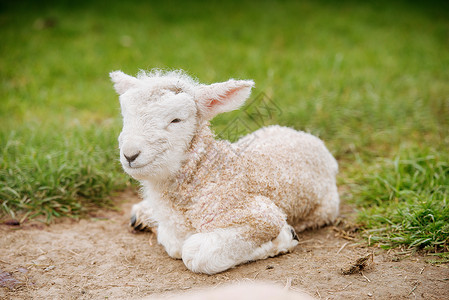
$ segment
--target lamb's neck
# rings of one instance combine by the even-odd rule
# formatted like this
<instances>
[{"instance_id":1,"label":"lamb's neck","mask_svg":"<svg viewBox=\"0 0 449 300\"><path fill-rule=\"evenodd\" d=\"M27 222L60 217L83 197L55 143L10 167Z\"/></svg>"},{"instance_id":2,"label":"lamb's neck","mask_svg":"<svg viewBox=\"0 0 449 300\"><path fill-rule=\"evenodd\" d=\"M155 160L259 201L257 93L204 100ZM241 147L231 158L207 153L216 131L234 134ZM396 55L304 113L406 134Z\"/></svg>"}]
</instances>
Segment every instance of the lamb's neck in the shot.
<instances>
[{"instance_id":1,"label":"lamb's neck","mask_svg":"<svg viewBox=\"0 0 449 300\"><path fill-rule=\"evenodd\" d=\"M190 170L193 165L197 165L214 151L217 146L221 142L216 140L213 132L211 131L209 122L205 122L199 126L196 133L191 142L188 150L186 159L183 163L180 172L186 171L186 168Z\"/></svg>"}]
</instances>

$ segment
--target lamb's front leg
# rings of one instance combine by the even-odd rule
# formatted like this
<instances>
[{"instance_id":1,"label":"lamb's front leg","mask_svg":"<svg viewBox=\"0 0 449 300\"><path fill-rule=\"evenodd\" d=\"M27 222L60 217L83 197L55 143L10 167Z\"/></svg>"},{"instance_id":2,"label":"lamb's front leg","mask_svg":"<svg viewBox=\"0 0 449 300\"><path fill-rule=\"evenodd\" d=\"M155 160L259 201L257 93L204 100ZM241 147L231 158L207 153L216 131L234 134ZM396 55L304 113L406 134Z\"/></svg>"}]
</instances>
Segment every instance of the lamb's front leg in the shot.
<instances>
[{"instance_id":1,"label":"lamb's front leg","mask_svg":"<svg viewBox=\"0 0 449 300\"><path fill-rule=\"evenodd\" d=\"M182 251L183 245L187 238L191 236L191 233L181 224L177 223L165 222L161 222L158 227L158 231L157 238L158 236L158 241L165 249L168 255L173 258L180 259L182 258Z\"/></svg>"},{"instance_id":2,"label":"lamb's front leg","mask_svg":"<svg viewBox=\"0 0 449 300\"><path fill-rule=\"evenodd\" d=\"M157 222L154 217L154 212L152 207L148 200L144 200L134 205L133 206L131 211L130 226L136 230L141 231L149 230L152 228L157 227Z\"/></svg>"},{"instance_id":3,"label":"lamb's front leg","mask_svg":"<svg viewBox=\"0 0 449 300\"><path fill-rule=\"evenodd\" d=\"M194 234L186 240L182 248L182 259L187 268L194 272L200 273L213 274L221 272L238 265L247 262L274 256L291 251L298 243L296 235L292 227L285 223L277 237L269 241L262 244L253 241L247 227L233 227L225 229L217 229L211 232L201 233Z\"/></svg>"},{"instance_id":4,"label":"lamb's front leg","mask_svg":"<svg viewBox=\"0 0 449 300\"><path fill-rule=\"evenodd\" d=\"M268 198L261 196L247 199L244 207L218 214L215 210L196 212L205 215L212 216L212 220L205 219L203 223L199 224L200 232L192 235L185 241L182 250L182 258L187 268L195 272L210 274L221 272L245 262L262 259L290 251L298 244L296 235L292 227L287 224L285 214Z\"/></svg>"},{"instance_id":5,"label":"lamb's front leg","mask_svg":"<svg viewBox=\"0 0 449 300\"><path fill-rule=\"evenodd\" d=\"M164 246L165 250L172 258L181 259L182 246L186 238L189 236L186 230L181 230L184 228L173 220L169 218L164 218L159 222L156 221L153 216L155 212L148 201L144 200L137 204L133 205L130 224L135 230L143 231L157 228L157 235L158 243Z\"/></svg>"}]
</instances>

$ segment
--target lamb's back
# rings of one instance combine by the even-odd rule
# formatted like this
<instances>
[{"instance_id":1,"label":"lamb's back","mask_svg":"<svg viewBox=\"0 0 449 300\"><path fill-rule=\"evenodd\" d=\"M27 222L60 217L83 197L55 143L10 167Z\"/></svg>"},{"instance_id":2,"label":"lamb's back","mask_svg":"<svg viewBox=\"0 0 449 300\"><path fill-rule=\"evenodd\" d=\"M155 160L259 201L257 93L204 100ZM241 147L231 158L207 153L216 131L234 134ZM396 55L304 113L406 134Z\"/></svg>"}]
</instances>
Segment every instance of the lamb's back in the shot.
<instances>
[{"instance_id":1,"label":"lamb's back","mask_svg":"<svg viewBox=\"0 0 449 300\"><path fill-rule=\"evenodd\" d=\"M320 139L310 134L289 128L276 125L262 128L241 139L235 144L243 149L243 154L251 165L249 177L253 179L254 192L260 192L270 198L287 213L290 219L301 219L303 215L307 214L323 201L330 189L335 186L335 177L338 170L338 164Z\"/></svg>"}]
</instances>

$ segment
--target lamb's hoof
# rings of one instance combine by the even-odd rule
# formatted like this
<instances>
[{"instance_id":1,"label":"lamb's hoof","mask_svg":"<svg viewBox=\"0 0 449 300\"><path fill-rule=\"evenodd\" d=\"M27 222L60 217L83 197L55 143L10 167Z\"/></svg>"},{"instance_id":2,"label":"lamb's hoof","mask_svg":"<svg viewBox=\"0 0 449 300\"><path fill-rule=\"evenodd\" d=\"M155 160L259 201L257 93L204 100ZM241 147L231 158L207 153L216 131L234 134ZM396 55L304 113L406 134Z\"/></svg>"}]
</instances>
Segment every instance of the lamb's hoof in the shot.
<instances>
[{"instance_id":1,"label":"lamb's hoof","mask_svg":"<svg viewBox=\"0 0 449 300\"><path fill-rule=\"evenodd\" d=\"M132 215L130 221L130 226L136 231L151 231L151 228L144 225L143 223L139 222L138 221L136 215Z\"/></svg>"},{"instance_id":2,"label":"lamb's hoof","mask_svg":"<svg viewBox=\"0 0 449 300\"><path fill-rule=\"evenodd\" d=\"M133 215L130 220L130 226L133 227L135 226L136 222L137 219L135 215Z\"/></svg>"},{"instance_id":3,"label":"lamb's hoof","mask_svg":"<svg viewBox=\"0 0 449 300\"><path fill-rule=\"evenodd\" d=\"M293 240L299 241L299 239L294 229L293 228L292 226L291 231L293 238Z\"/></svg>"}]
</instances>

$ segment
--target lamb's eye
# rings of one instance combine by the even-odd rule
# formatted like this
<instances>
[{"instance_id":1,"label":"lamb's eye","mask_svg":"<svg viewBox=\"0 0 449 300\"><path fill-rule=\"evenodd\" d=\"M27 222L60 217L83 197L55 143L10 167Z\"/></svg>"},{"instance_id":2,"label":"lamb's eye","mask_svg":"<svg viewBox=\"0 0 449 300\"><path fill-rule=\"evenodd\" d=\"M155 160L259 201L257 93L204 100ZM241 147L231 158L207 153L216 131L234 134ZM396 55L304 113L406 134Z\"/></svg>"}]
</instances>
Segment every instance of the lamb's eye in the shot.
<instances>
[{"instance_id":1,"label":"lamb's eye","mask_svg":"<svg viewBox=\"0 0 449 300\"><path fill-rule=\"evenodd\" d=\"M173 123L177 123L181 122L181 119L177 118L174 119L170 122Z\"/></svg>"}]
</instances>

